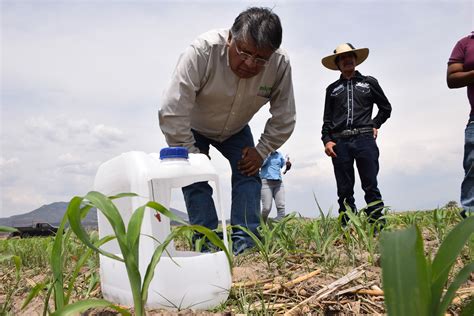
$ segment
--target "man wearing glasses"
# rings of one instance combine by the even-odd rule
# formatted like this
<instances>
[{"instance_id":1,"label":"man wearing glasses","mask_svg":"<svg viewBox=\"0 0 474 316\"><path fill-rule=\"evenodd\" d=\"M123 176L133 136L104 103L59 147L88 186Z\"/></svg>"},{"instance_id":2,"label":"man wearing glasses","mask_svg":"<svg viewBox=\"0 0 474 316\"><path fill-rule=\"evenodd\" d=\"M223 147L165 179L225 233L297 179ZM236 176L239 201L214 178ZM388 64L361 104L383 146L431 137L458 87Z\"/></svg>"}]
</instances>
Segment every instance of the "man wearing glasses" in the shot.
<instances>
[{"instance_id":1,"label":"man wearing glasses","mask_svg":"<svg viewBox=\"0 0 474 316\"><path fill-rule=\"evenodd\" d=\"M186 147L192 153L203 153L209 156L209 146L213 146L229 161L232 171L232 191L231 224L245 227L255 233L260 221L260 202L261 182L258 173L264 159L270 153L278 149L289 137L293 131L296 117L290 63L285 51L279 48L282 40L282 30L279 17L269 9L252 7L239 14L230 30L213 30L198 37L185 51L180 57L171 81L165 92L159 115L160 127L169 145ZM217 229L218 221L212 197L212 189L205 181L182 188L191 224L204 225L211 229ZM248 123L257 111L269 101L271 115L256 145ZM234 229L232 236L234 253L238 254L253 246L251 238L243 231Z\"/></svg>"}]
</instances>

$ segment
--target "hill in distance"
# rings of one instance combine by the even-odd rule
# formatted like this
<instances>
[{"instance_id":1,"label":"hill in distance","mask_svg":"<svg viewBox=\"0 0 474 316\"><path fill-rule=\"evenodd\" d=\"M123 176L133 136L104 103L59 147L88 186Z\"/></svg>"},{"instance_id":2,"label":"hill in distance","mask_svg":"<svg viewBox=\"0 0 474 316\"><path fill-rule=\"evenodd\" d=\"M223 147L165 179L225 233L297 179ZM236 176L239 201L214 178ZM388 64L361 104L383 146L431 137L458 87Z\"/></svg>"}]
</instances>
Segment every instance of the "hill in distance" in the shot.
<instances>
[{"instance_id":1,"label":"hill in distance","mask_svg":"<svg viewBox=\"0 0 474 316\"><path fill-rule=\"evenodd\" d=\"M5 218L0 218L0 226L20 227L23 226L31 226L37 223L46 222L54 226L59 226L60 223L67 209L68 202L56 202L42 206L28 213L17 215ZM95 208L90 210L86 217L82 222L84 226L94 229L97 229L97 211ZM188 222L188 214L172 208L170 210L184 221Z\"/></svg>"}]
</instances>

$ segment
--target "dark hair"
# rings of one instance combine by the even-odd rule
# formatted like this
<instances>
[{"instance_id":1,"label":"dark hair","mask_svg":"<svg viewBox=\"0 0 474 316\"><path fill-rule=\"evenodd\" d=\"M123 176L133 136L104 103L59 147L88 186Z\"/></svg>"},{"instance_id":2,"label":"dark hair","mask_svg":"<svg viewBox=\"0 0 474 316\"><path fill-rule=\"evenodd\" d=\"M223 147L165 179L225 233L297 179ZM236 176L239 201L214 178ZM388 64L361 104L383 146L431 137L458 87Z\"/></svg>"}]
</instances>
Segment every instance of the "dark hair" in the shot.
<instances>
[{"instance_id":1,"label":"dark hair","mask_svg":"<svg viewBox=\"0 0 474 316\"><path fill-rule=\"evenodd\" d=\"M255 7L251 7L239 14L235 20L231 29L232 37L240 41L244 41L252 40L258 49L264 48L268 48L275 50L280 47L282 40L282 29L279 17L269 8Z\"/></svg>"},{"instance_id":2,"label":"dark hair","mask_svg":"<svg viewBox=\"0 0 474 316\"><path fill-rule=\"evenodd\" d=\"M342 54L341 54L337 56L336 55L335 62L335 63L338 67L339 68L338 64L340 57ZM354 56L356 59L357 61L357 54L355 52L351 52Z\"/></svg>"}]
</instances>

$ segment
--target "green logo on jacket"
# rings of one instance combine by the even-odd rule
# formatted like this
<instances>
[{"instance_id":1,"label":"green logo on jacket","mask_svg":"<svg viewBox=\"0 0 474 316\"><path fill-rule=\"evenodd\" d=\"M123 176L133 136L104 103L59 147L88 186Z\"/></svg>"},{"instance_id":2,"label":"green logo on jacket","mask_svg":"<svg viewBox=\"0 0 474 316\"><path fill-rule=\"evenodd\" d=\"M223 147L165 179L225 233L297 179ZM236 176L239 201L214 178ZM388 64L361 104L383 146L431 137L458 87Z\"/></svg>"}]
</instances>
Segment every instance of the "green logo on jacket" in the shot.
<instances>
[{"instance_id":1,"label":"green logo on jacket","mask_svg":"<svg viewBox=\"0 0 474 316\"><path fill-rule=\"evenodd\" d=\"M263 97L269 98L271 94L272 88L273 87L266 86L264 85L259 87L259 90L257 95Z\"/></svg>"}]
</instances>

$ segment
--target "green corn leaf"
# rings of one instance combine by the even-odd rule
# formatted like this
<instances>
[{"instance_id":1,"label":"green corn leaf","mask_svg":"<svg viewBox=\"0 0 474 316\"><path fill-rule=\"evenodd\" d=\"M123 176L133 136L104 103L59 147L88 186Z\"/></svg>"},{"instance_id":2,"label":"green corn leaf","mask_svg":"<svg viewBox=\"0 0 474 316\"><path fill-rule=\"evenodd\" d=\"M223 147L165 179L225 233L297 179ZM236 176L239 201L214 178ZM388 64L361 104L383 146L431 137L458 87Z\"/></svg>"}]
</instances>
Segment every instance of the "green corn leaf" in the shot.
<instances>
[{"instance_id":1,"label":"green corn leaf","mask_svg":"<svg viewBox=\"0 0 474 316\"><path fill-rule=\"evenodd\" d=\"M325 222L326 220L326 216L322 210L322 209L317 199L315 192L313 190L313 196L318 208L319 213L322 221ZM328 215L329 217L329 214Z\"/></svg>"},{"instance_id":2,"label":"green corn leaf","mask_svg":"<svg viewBox=\"0 0 474 316\"><path fill-rule=\"evenodd\" d=\"M77 263L74 270L73 270L72 274L68 283L68 288L65 299L65 302L68 303L74 289L75 289L74 284L77 279L78 276L81 269L87 261L87 260L92 254L94 250L95 249L89 248L86 252L86 253L81 256L77 262ZM95 243L95 247L99 247L107 242L117 238L114 236L109 235L104 237Z\"/></svg>"},{"instance_id":3,"label":"green corn leaf","mask_svg":"<svg viewBox=\"0 0 474 316\"><path fill-rule=\"evenodd\" d=\"M449 232L439 249L432 263L431 288L433 299L433 303L430 310L434 313L438 304L439 304L444 286L448 279L449 273L456 260L471 234L474 234L474 217L468 217L462 221Z\"/></svg>"},{"instance_id":4,"label":"green corn leaf","mask_svg":"<svg viewBox=\"0 0 474 316\"><path fill-rule=\"evenodd\" d=\"M171 232L163 242L157 247L156 247L149 264L143 280L142 291L142 299L143 305L147 301L149 288L151 282L154 276L155 269L161 258L162 254L171 241L179 234L185 230L189 230L189 227L183 226L175 229L171 231Z\"/></svg>"},{"instance_id":5,"label":"green corn leaf","mask_svg":"<svg viewBox=\"0 0 474 316\"><path fill-rule=\"evenodd\" d=\"M356 227L361 227L362 225L362 224L359 217L356 213L352 211L348 204L345 203L346 209L345 213Z\"/></svg>"},{"instance_id":6,"label":"green corn leaf","mask_svg":"<svg viewBox=\"0 0 474 316\"><path fill-rule=\"evenodd\" d=\"M125 263L133 296L135 307L142 310L146 301L143 302L141 293L142 285L142 281L139 269L139 243L141 227L145 210L145 206L142 206L134 211L129 221L126 238L129 251L127 255L124 254ZM135 313L140 314L138 310Z\"/></svg>"},{"instance_id":7,"label":"green corn leaf","mask_svg":"<svg viewBox=\"0 0 474 316\"><path fill-rule=\"evenodd\" d=\"M258 249L261 251L265 251L266 249L265 245L262 242L259 237L256 236L252 231L245 227L238 225L232 226L241 230L250 236L253 241ZM261 253L264 255L266 255L267 254Z\"/></svg>"},{"instance_id":8,"label":"green corn leaf","mask_svg":"<svg viewBox=\"0 0 474 316\"><path fill-rule=\"evenodd\" d=\"M0 232L17 232L18 230L16 228L7 226L0 226Z\"/></svg>"},{"instance_id":9,"label":"green corn leaf","mask_svg":"<svg viewBox=\"0 0 474 316\"><path fill-rule=\"evenodd\" d=\"M117 306L110 302L106 300L100 299L89 299L87 300L79 301L75 303L70 304L59 310L58 310L50 315L55 316L60 316L77 315L77 313L83 312L91 308L108 307L114 309L123 315L126 316L132 315L129 311Z\"/></svg>"},{"instance_id":10,"label":"green corn leaf","mask_svg":"<svg viewBox=\"0 0 474 316\"><path fill-rule=\"evenodd\" d=\"M428 264L424 255L422 238L419 230L416 226L412 226L407 229L393 232L383 232L381 238L381 258L383 285L385 295L385 299L388 315L411 315L426 316L430 315L429 310L429 303L431 298L428 269Z\"/></svg>"},{"instance_id":11,"label":"green corn leaf","mask_svg":"<svg viewBox=\"0 0 474 316\"><path fill-rule=\"evenodd\" d=\"M30 291L27 297L23 303L21 307L21 309L23 309L27 307L27 306L31 301L33 299L38 296L38 295L46 286L47 285L43 282L41 283L37 283Z\"/></svg>"},{"instance_id":12,"label":"green corn leaf","mask_svg":"<svg viewBox=\"0 0 474 316\"><path fill-rule=\"evenodd\" d=\"M51 256L51 267L53 275L53 286L50 290L54 290L54 298L55 306L56 310L61 309L64 305L64 300L63 275L62 271L63 261L63 239L65 226L67 222L67 211L63 217L57 231L54 239L52 251ZM68 205L68 210L72 203L77 203L77 199L73 198ZM49 295L45 303L47 307L49 299Z\"/></svg>"},{"instance_id":13,"label":"green corn leaf","mask_svg":"<svg viewBox=\"0 0 474 316\"><path fill-rule=\"evenodd\" d=\"M178 222L183 225L187 225L189 224L185 222L179 217L170 211L160 204L156 202L152 201L151 201L144 205L155 210L170 218L170 220Z\"/></svg>"},{"instance_id":14,"label":"green corn leaf","mask_svg":"<svg viewBox=\"0 0 474 316\"><path fill-rule=\"evenodd\" d=\"M456 276L450 285L442 300L437 309L434 315L444 315L449 306L456 294L456 292L460 286L468 280L470 276L470 274L474 272L474 262L472 262L465 266Z\"/></svg>"},{"instance_id":15,"label":"green corn leaf","mask_svg":"<svg viewBox=\"0 0 474 316\"><path fill-rule=\"evenodd\" d=\"M107 257L123 262L124 260L118 256L114 254L105 251L100 248L96 247L90 240L89 236L82 226L81 221L81 204L84 198L80 197L74 197L70 202L67 209L65 216L69 219L70 226L76 235L85 245ZM95 203L96 199L97 200L107 199L107 197L101 195L95 197L92 205L97 207L98 210L103 211ZM123 241L125 237L120 239ZM120 216L120 214L117 215ZM123 220L122 223L123 226ZM120 246L120 240L119 243Z\"/></svg>"},{"instance_id":16,"label":"green corn leaf","mask_svg":"<svg viewBox=\"0 0 474 316\"><path fill-rule=\"evenodd\" d=\"M97 209L101 211L110 223L114 231L118 241L120 247L123 253L128 251L128 249L122 249L122 247L127 247L126 235L126 231L124 223L122 218L118 210L111 200L100 192L91 191L83 198L90 201Z\"/></svg>"},{"instance_id":17,"label":"green corn leaf","mask_svg":"<svg viewBox=\"0 0 474 316\"><path fill-rule=\"evenodd\" d=\"M135 193L120 193L118 194L107 197L111 200L127 197L136 197L139 195Z\"/></svg>"},{"instance_id":18,"label":"green corn leaf","mask_svg":"<svg viewBox=\"0 0 474 316\"><path fill-rule=\"evenodd\" d=\"M471 300L462 310L460 314L460 316L470 316L474 315L474 296L471 296Z\"/></svg>"},{"instance_id":19,"label":"green corn leaf","mask_svg":"<svg viewBox=\"0 0 474 316\"><path fill-rule=\"evenodd\" d=\"M16 278L19 279L20 277L19 272L20 274L21 264L21 259L20 257L16 255L9 254L7 255L0 255L0 262L11 260L14 262L16 269Z\"/></svg>"},{"instance_id":20,"label":"green corn leaf","mask_svg":"<svg viewBox=\"0 0 474 316\"><path fill-rule=\"evenodd\" d=\"M189 229L193 230L205 235L209 240L211 242L216 246L223 250L225 253L228 260L230 266L232 267L232 258L229 251L228 250L224 243L214 231L205 227L197 225L191 225L190 224Z\"/></svg>"},{"instance_id":21,"label":"green corn leaf","mask_svg":"<svg viewBox=\"0 0 474 316\"><path fill-rule=\"evenodd\" d=\"M135 210L132 215L129 221L127 231L127 239L128 247L130 250L129 256L131 255L134 261L136 266L138 267L139 253L139 243L141 228L143 220L144 212L146 207L142 206Z\"/></svg>"}]
</instances>

